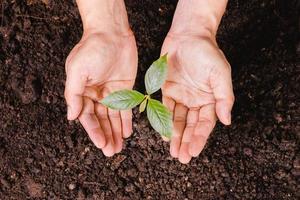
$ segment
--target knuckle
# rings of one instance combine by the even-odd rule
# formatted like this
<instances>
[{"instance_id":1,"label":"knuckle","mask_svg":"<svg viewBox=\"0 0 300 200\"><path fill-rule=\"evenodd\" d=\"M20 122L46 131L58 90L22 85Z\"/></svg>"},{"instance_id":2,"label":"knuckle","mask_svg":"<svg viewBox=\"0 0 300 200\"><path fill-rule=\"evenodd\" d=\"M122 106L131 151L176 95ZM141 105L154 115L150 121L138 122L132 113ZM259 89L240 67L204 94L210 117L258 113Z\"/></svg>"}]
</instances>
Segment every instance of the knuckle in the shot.
<instances>
[{"instance_id":1,"label":"knuckle","mask_svg":"<svg viewBox=\"0 0 300 200\"><path fill-rule=\"evenodd\" d=\"M115 135L119 136L122 136L122 131L120 130L115 130L113 131ZM121 145L123 141L122 138L122 137L119 139L121 139L120 141Z\"/></svg>"},{"instance_id":2,"label":"knuckle","mask_svg":"<svg viewBox=\"0 0 300 200\"><path fill-rule=\"evenodd\" d=\"M181 116L176 116L175 114L174 118L174 122L177 123L181 123L186 121L185 117Z\"/></svg>"},{"instance_id":3,"label":"knuckle","mask_svg":"<svg viewBox=\"0 0 300 200\"><path fill-rule=\"evenodd\" d=\"M232 69L230 64L228 62L227 65L224 67L228 69L227 70L231 73Z\"/></svg>"},{"instance_id":4,"label":"knuckle","mask_svg":"<svg viewBox=\"0 0 300 200\"><path fill-rule=\"evenodd\" d=\"M109 112L109 117L113 119L120 118L120 116L118 112L116 111L112 111L114 112Z\"/></svg>"},{"instance_id":5,"label":"knuckle","mask_svg":"<svg viewBox=\"0 0 300 200\"><path fill-rule=\"evenodd\" d=\"M201 134L198 136L200 140L204 141L208 141L207 140L209 136L209 133L207 134ZM202 148L201 147L201 149L202 149Z\"/></svg>"},{"instance_id":6,"label":"knuckle","mask_svg":"<svg viewBox=\"0 0 300 200\"><path fill-rule=\"evenodd\" d=\"M235 102L235 96L233 94L231 97L231 101L234 102Z\"/></svg>"},{"instance_id":7,"label":"knuckle","mask_svg":"<svg viewBox=\"0 0 300 200\"><path fill-rule=\"evenodd\" d=\"M64 92L64 96L66 100L67 102L69 98L69 93L67 89L66 88Z\"/></svg>"},{"instance_id":8,"label":"knuckle","mask_svg":"<svg viewBox=\"0 0 300 200\"><path fill-rule=\"evenodd\" d=\"M65 67L65 73L67 74L69 70L69 66L66 62Z\"/></svg>"},{"instance_id":9,"label":"knuckle","mask_svg":"<svg viewBox=\"0 0 300 200\"><path fill-rule=\"evenodd\" d=\"M199 124L201 124L201 126L205 126L210 127L215 123L214 121L204 117L200 117L202 118L199 118Z\"/></svg>"},{"instance_id":10,"label":"knuckle","mask_svg":"<svg viewBox=\"0 0 300 200\"><path fill-rule=\"evenodd\" d=\"M235 98L234 94L231 94L230 96L229 94L228 101L231 105L232 104L235 102Z\"/></svg>"},{"instance_id":11,"label":"knuckle","mask_svg":"<svg viewBox=\"0 0 300 200\"><path fill-rule=\"evenodd\" d=\"M96 116L99 117L97 118L104 122L106 122L107 119L108 121L108 117L107 112L103 111L101 111L97 110L96 112Z\"/></svg>"},{"instance_id":12,"label":"knuckle","mask_svg":"<svg viewBox=\"0 0 300 200\"><path fill-rule=\"evenodd\" d=\"M66 72L69 70L70 62L70 55L69 55L66 60L65 62L65 66Z\"/></svg>"},{"instance_id":13,"label":"knuckle","mask_svg":"<svg viewBox=\"0 0 300 200\"><path fill-rule=\"evenodd\" d=\"M231 68L229 64L229 63L222 66L217 66L217 65L212 68L211 71L211 75L215 76L213 77L218 77L227 76L231 74Z\"/></svg>"},{"instance_id":14,"label":"knuckle","mask_svg":"<svg viewBox=\"0 0 300 200\"><path fill-rule=\"evenodd\" d=\"M87 116L94 117L95 115L94 110L92 109L88 106L86 107L84 107L81 114L83 116Z\"/></svg>"},{"instance_id":15,"label":"knuckle","mask_svg":"<svg viewBox=\"0 0 300 200\"><path fill-rule=\"evenodd\" d=\"M133 119L131 117L127 117L121 116L121 119L125 122L129 122Z\"/></svg>"},{"instance_id":16,"label":"knuckle","mask_svg":"<svg viewBox=\"0 0 300 200\"><path fill-rule=\"evenodd\" d=\"M228 71L226 72L231 72L231 67L230 63L226 60L223 61L227 64L224 64L224 70Z\"/></svg>"},{"instance_id":17,"label":"knuckle","mask_svg":"<svg viewBox=\"0 0 300 200\"><path fill-rule=\"evenodd\" d=\"M125 119L131 119L132 117L132 111L130 110L124 110L120 112L122 118Z\"/></svg>"},{"instance_id":18,"label":"knuckle","mask_svg":"<svg viewBox=\"0 0 300 200\"><path fill-rule=\"evenodd\" d=\"M196 124L192 122L188 122L186 125L186 128L194 128Z\"/></svg>"}]
</instances>

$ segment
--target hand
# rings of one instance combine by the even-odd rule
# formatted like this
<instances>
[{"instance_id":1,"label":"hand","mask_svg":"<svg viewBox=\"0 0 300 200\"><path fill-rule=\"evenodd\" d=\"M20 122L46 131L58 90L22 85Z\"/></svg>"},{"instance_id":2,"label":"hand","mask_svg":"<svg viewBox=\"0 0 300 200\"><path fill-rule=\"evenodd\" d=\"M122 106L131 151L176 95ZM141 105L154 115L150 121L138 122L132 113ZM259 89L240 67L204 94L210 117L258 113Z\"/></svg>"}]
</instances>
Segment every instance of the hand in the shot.
<instances>
[{"instance_id":1,"label":"hand","mask_svg":"<svg viewBox=\"0 0 300 200\"><path fill-rule=\"evenodd\" d=\"M118 112L114 110L108 109L99 103L102 98L114 91L124 89L132 89L135 79L137 71L137 52L135 40L131 30L127 34L121 33L106 33L88 30L84 32L82 39L73 49L67 59L66 64L66 71L67 77L65 89L65 96L68 107L68 119L73 120L78 117L82 125L95 145L102 150L106 156L111 156L121 151L122 149L123 138L130 137L132 130L132 115L131 110Z\"/></svg>"},{"instance_id":2,"label":"hand","mask_svg":"<svg viewBox=\"0 0 300 200\"><path fill-rule=\"evenodd\" d=\"M198 156L204 147L207 140L216 123L217 117L223 124L228 125L231 123L231 111L234 100L231 77L231 68L224 55L218 47L214 37L189 34L182 34L180 35L169 33L164 42L162 50L162 55L168 52L168 74L167 79L162 89L163 99L164 104L173 112L174 130L170 143L170 153L172 157L177 158L183 163L188 163L192 157Z\"/></svg>"}]
</instances>

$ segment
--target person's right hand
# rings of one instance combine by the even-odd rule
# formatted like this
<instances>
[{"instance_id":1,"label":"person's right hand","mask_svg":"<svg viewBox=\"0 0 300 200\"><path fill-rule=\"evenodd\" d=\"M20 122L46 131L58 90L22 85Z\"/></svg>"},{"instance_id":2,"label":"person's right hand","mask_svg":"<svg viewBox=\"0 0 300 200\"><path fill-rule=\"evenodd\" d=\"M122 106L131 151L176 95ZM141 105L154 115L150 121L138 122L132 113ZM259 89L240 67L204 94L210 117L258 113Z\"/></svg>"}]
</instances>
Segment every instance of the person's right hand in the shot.
<instances>
[{"instance_id":1,"label":"person's right hand","mask_svg":"<svg viewBox=\"0 0 300 200\"><path fill-rule=\"evenodd\" d=\"M122 149L123 138L130 137L132 130L132 114L131 110L125 111L117 111L106 108L98 102L105 96L114 91L124 89L132 89L135 79L137 71L137 50L134 36L132 32L128 30L128 34L106 33L94 31L85 31L81 40L74 48L69 55L66 62L66 71L67 77L65 89L65 96L68 107L68 119L71 120L78 118L84 128L95 145L103 151L104 155L111 156L121 151Z\"/></svg>"}]
</instances>

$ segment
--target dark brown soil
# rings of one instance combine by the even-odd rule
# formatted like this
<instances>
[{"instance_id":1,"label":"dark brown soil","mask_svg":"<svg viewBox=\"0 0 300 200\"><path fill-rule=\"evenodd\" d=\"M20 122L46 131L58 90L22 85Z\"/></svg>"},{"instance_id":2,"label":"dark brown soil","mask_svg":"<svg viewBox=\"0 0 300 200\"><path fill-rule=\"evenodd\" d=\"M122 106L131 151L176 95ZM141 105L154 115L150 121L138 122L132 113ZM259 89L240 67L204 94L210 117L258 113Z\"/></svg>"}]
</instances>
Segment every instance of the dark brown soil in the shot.
<instances>
[{"instance_id":1,"label":"dark brown soil","mask_svg":"<svg viewBox=\"0 0 300 200\"><path fill-rule=\"evenodd\" d=\"M300 59L299 15L300 3L296 0L231 0L219 31L218 39L221 46L232 65L236 102L233 113L233 126L227 127L218 124L202 154L188 165L183 165L169 156L168 147L150 127L145 117L135 112L134 119L134 135L127 140L123 152L111 158L106 158L90 141L78 122L67 122L66 117L66 109L63 96L65 75L64 70L64 62L70 50L80 38L82 31L80 19L74 2L57 0L1 0L0 5L0 176L0 199L132 199L208 199L299 199L300 183ZM139 51L139 77L136 84L137 89L143 89L143 75L151 62L159 56L161 44L169 28L176 5L176 0L126 0L131 25L136 35Z\"/></svg>"}]
</instances>

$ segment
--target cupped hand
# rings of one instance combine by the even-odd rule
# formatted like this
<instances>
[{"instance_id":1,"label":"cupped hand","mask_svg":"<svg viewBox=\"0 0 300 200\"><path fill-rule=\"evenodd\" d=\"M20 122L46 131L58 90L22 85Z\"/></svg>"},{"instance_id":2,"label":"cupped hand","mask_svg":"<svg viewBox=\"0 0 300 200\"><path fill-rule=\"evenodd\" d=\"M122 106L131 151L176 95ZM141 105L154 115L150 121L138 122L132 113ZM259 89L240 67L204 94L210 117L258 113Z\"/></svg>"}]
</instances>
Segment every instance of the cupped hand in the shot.
<instances>
[{"instance_id":1,"label":"cupped hand","mask_svg":"<svg viewBox=\"0 0 300 200\"><path fill-rule=\"evenodd\" d=\"M65 90L65 96L68 108L68 119L71 120L78 118L84 128L92 141L97 147L102 149L104 155L111 156L121 151L122 149L123 138L130 137L132 130L132 114L131 110L125 111L117 111L106 108L98 102L105 96L114 91L124 89L132 89L135 79L137 71L137 52L135 39L131 31L128 31L128 34L105 33L94 31L85 31L81 40L73 49L69 55L66 62L66 72L67 76Z\"/></svg>"},{"instance_id":2,"label":"cupped hand","mask_svg":"<svg viewBox=\"0 0 300 200\"><path fill-rule=\"evenodd\" d=\"M231 68L224 55L217 45L215 38L213 37L197 35L173 35L169 33L164 42L162 50L162 55L168 52L168 74L167 79L162 89L163 99L164 104L173 112L174 129L170 144L170 153L172 157L177 158L183 163L188 163L192 157L198 156L204 147L207 140L215 125L218 118L223 124L228 125L231 123L231 111L234 101L234 97L231 76Z\"/></svg>"}]
</instances>

